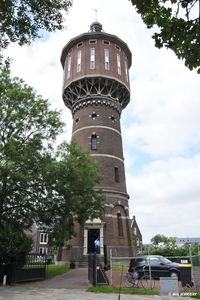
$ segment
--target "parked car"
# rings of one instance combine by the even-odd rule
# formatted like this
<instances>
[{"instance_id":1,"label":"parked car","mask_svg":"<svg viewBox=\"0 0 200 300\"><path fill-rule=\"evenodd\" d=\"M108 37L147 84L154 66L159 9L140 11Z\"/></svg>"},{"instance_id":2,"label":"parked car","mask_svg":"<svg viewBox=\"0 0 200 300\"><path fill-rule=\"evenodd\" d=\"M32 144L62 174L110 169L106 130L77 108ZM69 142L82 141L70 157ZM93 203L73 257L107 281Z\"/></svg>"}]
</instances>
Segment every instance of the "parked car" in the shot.
<instances>
[{"instance_id":1,"label":"parked car","mask_svg":"<svg viewBox=\"0 0 200 300\"><path fill-rule=\"evenodd\" d=\"M127 271L132 272L135 268L139 273L140 278L144 273L143 268L145 265L145 271L149 272L148 271L150 266L151 274L153 278L165 277L169 277L178 278L179 281L180 279L180 273L179 264L174 262L172 262L168 259L162 256L156 255L143 255L145 256L140 256L132 258L129 265L129 270Z\"/></svg>"}]
</instances>

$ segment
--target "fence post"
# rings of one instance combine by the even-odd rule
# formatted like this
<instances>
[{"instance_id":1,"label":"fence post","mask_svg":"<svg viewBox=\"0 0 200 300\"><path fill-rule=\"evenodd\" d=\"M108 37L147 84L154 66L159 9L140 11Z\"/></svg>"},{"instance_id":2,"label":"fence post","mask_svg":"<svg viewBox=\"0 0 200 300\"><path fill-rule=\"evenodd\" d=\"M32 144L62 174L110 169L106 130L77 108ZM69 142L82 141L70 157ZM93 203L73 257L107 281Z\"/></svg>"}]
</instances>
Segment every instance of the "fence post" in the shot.
<instances>
[{"instance_id":1,"label":"fence post","mask_svg":"<svg viewBox=\"0 0 200 300\"><path fill-rule=\"evenodd\" d=\"M191 273L194 285L195 292L196 290L197 292L195 279L194 273L193 262L192 258L191 249L190 245L189 244L189 251L190 259L192 267L191 270L192 272Z\"/></svg>"},{"instance_id":2,"label":"fence post","mask_svg":"<svg viewBox=\"0 0 200 300\"><path fill-rule=\"evenodd\" d=\"M110 274L111 278L110 283L111 281L111 286L113 286L113 270L112 265L113 267L112 254L112 249L110 249Z\"/></svg>"}]
</instances>

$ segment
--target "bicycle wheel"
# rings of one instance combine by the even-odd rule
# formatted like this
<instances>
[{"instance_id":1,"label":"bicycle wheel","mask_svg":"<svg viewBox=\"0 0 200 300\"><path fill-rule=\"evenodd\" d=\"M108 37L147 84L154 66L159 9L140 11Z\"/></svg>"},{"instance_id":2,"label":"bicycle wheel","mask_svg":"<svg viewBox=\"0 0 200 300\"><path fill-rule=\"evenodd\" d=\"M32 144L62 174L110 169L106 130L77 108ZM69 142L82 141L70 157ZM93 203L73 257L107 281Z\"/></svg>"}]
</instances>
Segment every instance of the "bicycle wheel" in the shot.
<instances>
[{"instance_id":1,"label":"bicycle wheel","mask_svg":"<svg viewBox=\"0 0 200 300\"><path fill-rule=\"evenodd\" d=\"M134 281L131 274L129 273L128 272L125 276L124 280L125 286L129 288L133 287L134 283Z\"/></svg>"},{"instance_id":2,"label":"bicycle wheel","mask_svg":"<svg viewBox=\"0 0 200 300\"><path fill-rule=\"evenodd\" d=\"M151 276L151 280L149 276L143 276L141 280L142 287L145 289L153 289L154 287L154 280Z\"/></svg>"}]
</instances>

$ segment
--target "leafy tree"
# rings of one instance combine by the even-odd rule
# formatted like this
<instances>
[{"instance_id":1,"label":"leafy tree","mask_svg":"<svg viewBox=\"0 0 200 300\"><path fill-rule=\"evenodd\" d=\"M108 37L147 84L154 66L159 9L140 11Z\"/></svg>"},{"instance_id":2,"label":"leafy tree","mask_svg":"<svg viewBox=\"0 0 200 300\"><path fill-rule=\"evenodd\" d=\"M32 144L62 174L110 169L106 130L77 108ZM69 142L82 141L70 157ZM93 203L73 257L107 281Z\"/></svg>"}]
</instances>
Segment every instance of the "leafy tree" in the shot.
<instances>
[{"instance_id":1,"label":"leafy tree","mask_svg":"<svg viewBox=\"0 0 200 300\"><path fill-rule=\"evenodd\" d=\"M167 238L163 235L159 234L158 234L156 235L153 237L152 236L151 243L154 243L152 244L157 245L162 242L165 241L163 240Z\"/></svg>"},{"instance_id":2,"label":"leafy tree","mask_svg":"<svg viewBox=\"0 0 200 300\"><path fill-rule=\"evenodd\" d=\"M5 224L7 225L2 228L1 226L0 235L0 279L2 283L3 268L4 264L5 266L7 265L14 264L18 266L22 266L25 264L26 260L26 255L32 250L33 240L31 236L24 233L24 231L18 229L18 227L13 224Z\"/></svg>"},{"instance_id":3,"label":"leafy tree","mask_svg":"<svg viewBox=\"0 0 200 300\"><path fill-rule=\"evenodd\" d=\"M173 50L179 59L185 59L185 64L190 70L195 69L200 73L200 0L131 0L132 4L136 7L136 11L140 14L142 19L147 26L147 28L152 28L154 25L156 31L152 37L155 41L155 46L159 48L165 47Z\"/></svg>"},{"instance_id":4,"label":"leafy tree","mask_svg":"<svg viewBox=\"0 0 200 300\"><path fill-rule=\"evenodd\" d=\"M56 148L55 144L57 136L64 131L64 124L61 120L60 112L55 110L51 110L48 101L37 95L33 88L25 84L23 80L18 78L11 78L10 69L2 68L0 71L0 124L0 233L5 229L8 224L15 226L22 231L30 228L34 221L46 227L50 227L52 231L56 233L60 230L64 234L60 235L62 239L67 239L74 234L74 220L82 224L88 219L101 216L101 211L105 201L105 196L99 191L94 190L102 178L98 175L99 167L97 162L91 159L89 151L84 150L76 145L75 140L68 144L64 142Z\"/></svg>"},{"instance_id":5,"label":"leafy tree","mask_svg":"<svg viewBox=\"0 0 200 300\"><path fill-rule=\"evenodd\" d=\"M41 30L45 30L51 32L64 29L64 13L67 13L69 8L72 4L73 0L28 0L24 1L12 0L1 0L0 5L0 51L7 48L10 42L18 42L20 45L29 44L37 38L40 37Z\"/></svg>"}]
</instances>

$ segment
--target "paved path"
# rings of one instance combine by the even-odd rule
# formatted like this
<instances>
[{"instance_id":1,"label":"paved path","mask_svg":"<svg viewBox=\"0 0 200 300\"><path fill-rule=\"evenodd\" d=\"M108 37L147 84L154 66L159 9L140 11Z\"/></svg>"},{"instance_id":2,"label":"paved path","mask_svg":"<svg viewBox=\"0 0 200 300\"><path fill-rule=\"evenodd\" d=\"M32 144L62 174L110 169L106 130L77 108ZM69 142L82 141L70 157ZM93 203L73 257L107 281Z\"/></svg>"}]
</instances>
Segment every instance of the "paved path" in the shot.
<instances>
[{"instance_id":1,"label":"paved path","mask_svg":"<svg viewBox=\"0 0 200 300\"><path fill-rule=\"evenodd\" d=\"M111 300L174 300L175 297L177 300L181 300L181 297L157 296L145 296L131 295L105 294L101 294L89 293L85 291L90 285L88 282L88 271L84 268L79 268L81 269L76 269L56 277L52 279L41 282L32 283L13 286L0 286L0 300L102 300L106 299ZM185 297L184 300L191 300L191 298Z\"/></svg>"}]
</instances>

